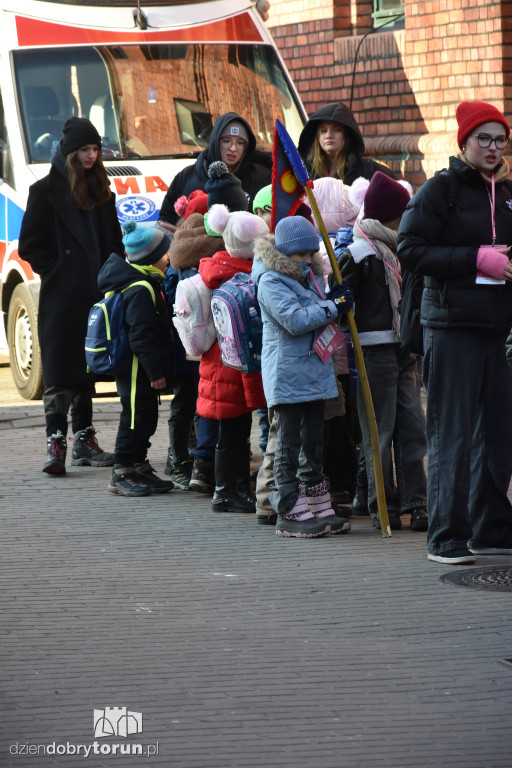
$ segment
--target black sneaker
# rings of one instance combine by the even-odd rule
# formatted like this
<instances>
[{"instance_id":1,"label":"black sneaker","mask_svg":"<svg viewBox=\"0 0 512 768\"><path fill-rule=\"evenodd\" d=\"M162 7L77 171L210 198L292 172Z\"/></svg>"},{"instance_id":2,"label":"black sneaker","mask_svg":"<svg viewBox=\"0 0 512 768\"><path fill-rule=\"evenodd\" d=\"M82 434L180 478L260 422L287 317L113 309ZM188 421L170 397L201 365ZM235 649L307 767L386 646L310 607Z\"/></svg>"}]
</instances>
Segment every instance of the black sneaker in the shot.
<instances>
[{"instance_id":1,"label":"black sneaker","mask_svg":"<svg viewBox=\"0 0 512 768\"><path fill-rule=\"evenodd\" d=\"M94 427L92 426L78 432L71 438L73 443L71 466L77 466L109 467L114 465L114 454L105 452L98 444Z\"/></svg>"},{"instance_id":2,"label":"black sneaker","mask_svg":"<svg viewBox=\"0 0 512 768\"><path fill-rule=\"evenodd\" d=\"M170 474L174 487L181 490L188 490L190 481L193 464L193 460L187 460L173 465L169 473L166 466L165 474Z\"/></svg>"},{"instance_id":3,"label":"black sneaker","mask_svg":"<svg viewBox=\"0 0 512 768\"><path fill-rule=\"evenodd\" d=\"M276 525L276 535L281 537L302 538L315 538L331 533L330 525L324 519L312 517L305 520L287 519L278 515Z\"/></svg>"},{"instance_id":4,"label":"black sneaker","mask_svg":"<svg viewBox=\"0 0 512 768\"><path fill-rule=\"evenodd\" d=\"M256 519L258 524L263 525L271 525L275 526L277 521L277 513L272 513L267 515L263 514L256 514Z\"/></svg>"},{"instance_id":5,"label":"black sneaker","mask_svg":"<svg viewBox=\"0 0 512 768\"><path fill-rule=\"evenodd\" d=\"M394 510L388 510L388 515L389 525L391 530L400 530L402 527L402 522L400 516L398 512ZM374 526L374 527L379 530L381 529L381 525L380 520L378 513L369 512Z\"/></svg>"},{"instance_id":6,"label":"black sneaker","mask_svg":"<svg viewBox=\"0 0 512 768\"><path fill-rule=\"evenodd\" d=\"M148 460L144 462L135 464L136 475L138 482L147 486L151 493L166 493L174 488L174 484L172 481L162 480L157 476Z\"/></svg>"},{"instance_id":7,"label":"black sneaker","mask_svg":"<svg viewBox=\"0 0 512 768\"><path fill-rule=\"evenodd\" d=\"M110 492L129 497L147 496L151 494L151 490L148 485L142 483L135 467L128 467L118 464L113 467L111 479L108 485L108 489Z\"/></svg>"},{"instance_id":8,"label":"black sneaker","mask_svg":"<svg viewBox=\"0 0 512 768\"><path fill-rule=\"evenodd\" d=\"M214 463L201 460L194 460L194 463L189 484L189 490L191 490L210 495L212 495L215 489L214 478Z\"/></svg>"},{"instance_id":9,"label":"black sneaker","mask_svg":"<svg viewBox=\"0 0 512 768\"><path fill-rule=\"evenodd\" d=\"M427 553L428 560L444 564L460 565L467 564L471 564L475 563L476 559L473 553L465 547L457 547L452 550L446 551L438 555L430 553Z\"/></svg>"},{"instance_id":10,"label":"black sneaker","mask_svg":"<svg viewBox=\"0 0 512 768\"><path fill-rule=\"evenodd\" d=\"M47 438L47 458L44 464L42 471L49 474L56 475L62 475L66 473L65 463L67 446L65 435L58 429L56 433Z\"/></svg>"},{"instance_id":11,"label":"black sneaker","mask_svg":"<svg viewBox=\"0 0 512 768\"><path fill-rule=\"evenodd\" d=\"M412 509L410 515L410 528L415 531L424 532L428 530L428 518L425 508L418 508L416 509Z\"/></svg>"}]
</instances>

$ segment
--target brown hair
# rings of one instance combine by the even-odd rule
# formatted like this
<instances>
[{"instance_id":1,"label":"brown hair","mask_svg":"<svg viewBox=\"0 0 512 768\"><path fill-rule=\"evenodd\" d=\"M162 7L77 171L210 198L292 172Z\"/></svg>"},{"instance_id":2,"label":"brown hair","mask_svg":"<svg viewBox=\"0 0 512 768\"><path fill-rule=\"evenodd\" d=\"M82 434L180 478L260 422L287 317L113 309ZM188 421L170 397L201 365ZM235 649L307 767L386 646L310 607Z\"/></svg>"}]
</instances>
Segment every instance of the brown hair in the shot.
<instances>
[{"instance_id":1,"label":"brown hair","mask_svg":"<svg viewBox=\"0 0 512 768\"><path fill-rule=\"evenodd\" d=\"M331 167L323 150L320 145L320 127L319 125L311 149L308 156L308 160L312 171L313 178L329 177L331 171ZM346 157L350 144L346 129L344 132L345 137L343 146L338 153L336 160L335 174L339 179L343 180L345 175L347 162Z\"/></svg>"},{"instance_id":2,"label":"brown hair","mask_svg":"<svg viewBox=\"0 0 512 768\"><path fill-rule=\"evenodd\" d=\"M66 164L71 190L71 196L77 207L83 210L90 210L105 203L112 195L106 171L101 156L101 150L99 150L96 161L90 170L86 172L78 160L78 149L67 155Z\"/></svg>"}]
</instances>

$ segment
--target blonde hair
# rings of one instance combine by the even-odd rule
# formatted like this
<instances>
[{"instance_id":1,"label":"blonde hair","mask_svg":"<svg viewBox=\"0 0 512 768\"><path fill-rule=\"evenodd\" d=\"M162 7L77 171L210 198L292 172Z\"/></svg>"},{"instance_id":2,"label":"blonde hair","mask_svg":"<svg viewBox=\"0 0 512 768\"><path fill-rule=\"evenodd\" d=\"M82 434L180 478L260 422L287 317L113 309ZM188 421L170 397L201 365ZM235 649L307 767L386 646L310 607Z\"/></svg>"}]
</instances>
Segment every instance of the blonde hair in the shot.
<instances>
[{"instance_id":1,"label":"blonde hair","mask_svg":"<svg viewBox=\"0 0 512 768\"><path fill-rule=\"evenodd\" d=\"M320 125L316 132L312 147L308 155L308 159L313 178L317 178L328 177L331 172L331 165L328 161L326 156L320 145ZM339 179L343 180L345 175L347 163L346 151L349 144L349 139L346 131L344 131L345 138L343 146L338 153L336 159L335 174Z\"/></svg>"},{"instance_id":2,"label":"blonde hair","mask_svg":"<svg viewBox=\"0 0 512 768\"><path fill-rule=\"evenodd\" d=\"M91 210L109 200L112 195L106 171L101 156L101 150L99 150L96 161L91 169L87 173L81 164L78 159L78 149L66 155L66 164L71 190L71 197L79 209L86 210Z\"/></svg>"}]
</instances>

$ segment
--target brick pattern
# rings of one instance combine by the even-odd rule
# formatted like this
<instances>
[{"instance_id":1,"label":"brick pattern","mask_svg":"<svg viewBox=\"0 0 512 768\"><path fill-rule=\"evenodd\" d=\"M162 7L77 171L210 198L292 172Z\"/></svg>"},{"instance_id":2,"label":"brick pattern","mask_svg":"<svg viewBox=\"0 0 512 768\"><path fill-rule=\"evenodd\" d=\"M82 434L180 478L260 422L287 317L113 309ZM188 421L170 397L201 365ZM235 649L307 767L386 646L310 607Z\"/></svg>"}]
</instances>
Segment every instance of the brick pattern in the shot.
<instances>
[{"instance_id":1,"label":"brick pattern","mask_svg":"<svg viewBox=\"0 0 512 768\"><path fill-rule=\"evenodd\" d=\"M449 155L457 150L454 138L456 130L455 109L461 100L489 100L506 114L510 113L512 105L512 61L505 46L507 33L512 29L512 3L477 0L453 0L448 11L441 0L405 0L405 30L372 33L363 39L363 35L371 28L370 19L373 3L361 0L346 2L316 0L303 4L272 0L269 26L309 114L326 102L339 100L350 103L363 133L368 150L417 185L447 164ZM294 21L291 25L288 10L292 8Z\"/></svg>"}]
</instances>

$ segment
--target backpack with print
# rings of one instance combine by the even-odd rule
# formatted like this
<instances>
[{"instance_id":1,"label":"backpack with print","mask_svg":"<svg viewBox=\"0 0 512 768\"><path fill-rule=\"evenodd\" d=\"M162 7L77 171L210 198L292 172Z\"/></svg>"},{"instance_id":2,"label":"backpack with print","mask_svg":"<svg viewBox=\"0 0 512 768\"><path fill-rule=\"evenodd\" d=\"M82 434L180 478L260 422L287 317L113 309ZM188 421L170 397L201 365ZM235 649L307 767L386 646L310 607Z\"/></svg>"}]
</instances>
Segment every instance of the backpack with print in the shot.
<instances>
[{"instance_id":1,"label":"backpack with print","mask_svg":"<svg viewBox=\"0 0 512 768\"><path fill-rule=\"evenodd\" d=\"M88 320L87 335L85 341L85 355L88 369L94 373L99 374L117 375L126 370L131 363L133 356L129 344L128 331L124 317L123 293L135 286L144 286L150 291L154 304L156 300L154 289L148 281L140 280L133 283L121 290L108 292L103 299L93 305L89 313Z\"/></svg>"},{"instance_id":2,"label":"backpack with print","mask_svg":"<svg viewBox=\"0 0 512 768\"><path fill-rule=\"evenodd\" d=\"M239 273L212 292L211 304L212 314L223 364L246 373L261 372L261 360L263 325L254 283L248 274Z\"/></svg>"},{"instance_id":3,"label":"backpack with print","mask_svg":"<svg viewBox=\"0 0 512 768\"><path fill-rule=\"evenodd\" d=\"M210 307L212 291L203 281L199 273L192 277L179 281L176 288L173 323L177 331L186 353L189 357L199 357L210 349L216 340L216 334Z\"/></svg>"}]
</instances>

